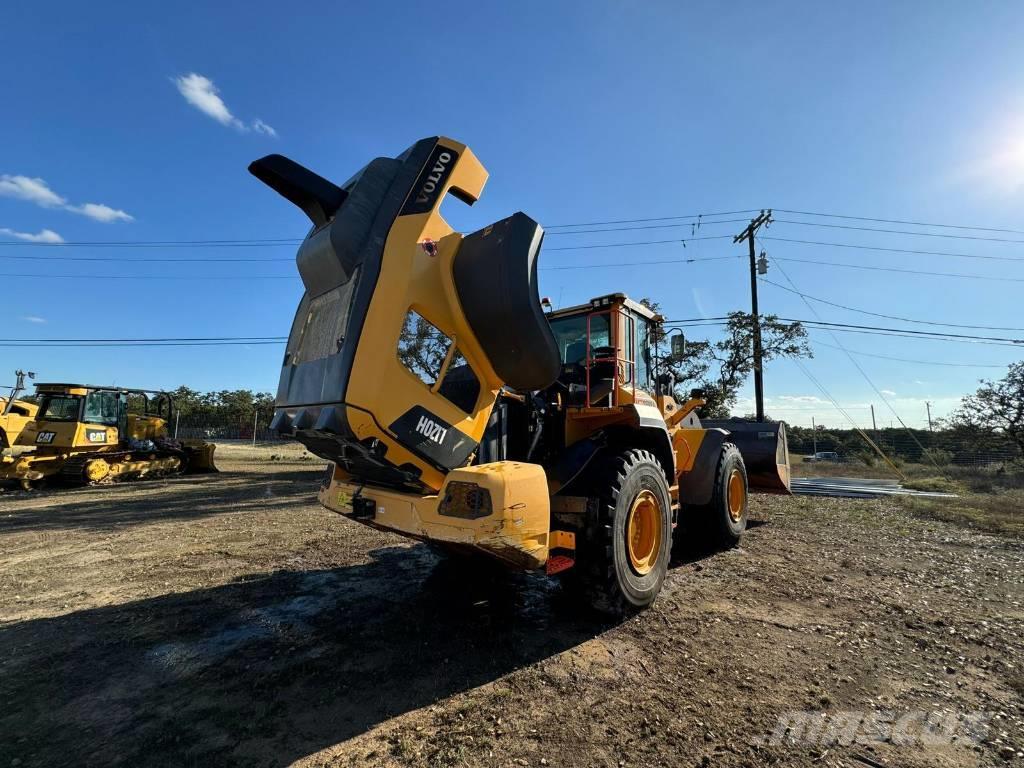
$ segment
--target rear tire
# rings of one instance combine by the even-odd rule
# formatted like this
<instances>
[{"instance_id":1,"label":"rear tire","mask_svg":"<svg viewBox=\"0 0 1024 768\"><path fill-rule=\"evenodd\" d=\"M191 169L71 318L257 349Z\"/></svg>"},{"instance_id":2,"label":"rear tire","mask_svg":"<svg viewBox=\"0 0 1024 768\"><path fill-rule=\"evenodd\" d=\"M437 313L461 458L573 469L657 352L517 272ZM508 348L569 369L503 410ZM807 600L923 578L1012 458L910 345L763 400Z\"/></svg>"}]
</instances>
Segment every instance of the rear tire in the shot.
<instances>
[{"instance_id":1,"label":"rear tire","mask_svg":"<svg viewBox=\"0 0 1024 768\"><path fill-rule=\"evenodd\" d=\"M746 527L749 510L749 494L746 469L741 454L733 444L725 443L722 447L715 474L712 498L709 504L691 508L689 512L702 534L701 538L712 550L732 549L739 544Z\"/></svg>"},{"instance_id":2,"label":"rear tire","mask_svg":"<svg viewBox=\"0 0 1024 768\"><path fill-rule=\"evenodd\" d=\"M599 498L597 519L589 522L582 548L577 553L577 566L569 571L593 607L600 612L617 618L651 606L661 589L667 572L672 540L671 500L664 470L651 452L643 450L628 450L607 460L592 476L591 494Z\"/></svg>"}]
</instances>

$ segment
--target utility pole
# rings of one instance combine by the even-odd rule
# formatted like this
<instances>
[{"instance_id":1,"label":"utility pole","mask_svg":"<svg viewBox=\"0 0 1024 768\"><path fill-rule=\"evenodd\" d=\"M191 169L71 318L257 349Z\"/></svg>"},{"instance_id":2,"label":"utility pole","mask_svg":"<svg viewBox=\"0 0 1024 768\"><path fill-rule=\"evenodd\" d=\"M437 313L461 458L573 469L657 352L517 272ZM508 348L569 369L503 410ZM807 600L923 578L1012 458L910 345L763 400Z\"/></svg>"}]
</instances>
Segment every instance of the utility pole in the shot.
<instances>
[{"instance_id":1,"label":"utility pole","mask_svg":"<svg viewBox=\"0 0 1024 768\"><path fill-rule=\"evenodd\" d=\"M734 243L740 243L746 240L749 247L749 258L751 290L753 357L753 364L756 411L756 422L764 422L764 408L761 329L758 309L757 278L758 268L755 249L755 235L760 227L771 223L771 209L767 211L762 210L741 233L734 237Z\"/></svg>"},{"instance_id":2,"label":"utility pole","mask_svg":"<svg viewBox=\"0 0 1024 768\"><path fill-rule=\"evenodd\" d=\"M873 431L877 432L877 426L875 417L875 413L873 403L870 406L872 422L873 427Z\"/></svg>"},{"instance_id":3,"label":"utility pole","mask_svg":"<svg viewBox=\"0 0 1024 768\"><path fill-rule=\"evenodd\" d=\"M816 426L814 416L811 417L812 423L812 435L813 453L816 457L817 452L816 433Z\"/></svg>"},{"instance_id":4,"label":"utility pole","mask_svg":"<svg viewBox=\"0 0 1024 768\"><path fill-rule=\"evenodd\" d=\"M930 431L933 431L933 424L931 415L930 410L930 401L925 402L926 407L928 423L928 427Z\"/></svg>"}]
</instances>

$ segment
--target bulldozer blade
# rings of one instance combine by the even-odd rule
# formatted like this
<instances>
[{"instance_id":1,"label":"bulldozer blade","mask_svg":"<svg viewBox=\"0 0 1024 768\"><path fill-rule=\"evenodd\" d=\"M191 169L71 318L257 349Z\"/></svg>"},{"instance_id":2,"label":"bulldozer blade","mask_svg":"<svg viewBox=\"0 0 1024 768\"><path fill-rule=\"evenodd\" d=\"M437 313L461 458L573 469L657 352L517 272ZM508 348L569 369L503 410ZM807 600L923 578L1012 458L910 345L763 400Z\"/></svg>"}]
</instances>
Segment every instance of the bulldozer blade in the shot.
<instances>
[{"instance_id":1,"label":"bulldozer blade","mask_svg":"<svg viewBox=\"0 0 1024 768\"><path fill-rule=\"evenodd\" d=\"M701 421L701 425L706 428L713 427L724 429L730 433L726 440L735 445L742 455L748 476L748 486L751 491L778 494L790 494L790 466L785 426L783 422L754 422L730 419Z\"/></svg>"},{"instance_id":2,"label":"bulldozer blade","mask_svg":"<svg viewBox=\"0 0 1024 768\"><path fill-rule=\"evenodd\" d=\"M215 444L202 442L190 445L186 443L185 448L188 455L188 461L186 467L186 474L214 473L219 471L214 462L214 458Z\"/></svg>"}]
</instances>

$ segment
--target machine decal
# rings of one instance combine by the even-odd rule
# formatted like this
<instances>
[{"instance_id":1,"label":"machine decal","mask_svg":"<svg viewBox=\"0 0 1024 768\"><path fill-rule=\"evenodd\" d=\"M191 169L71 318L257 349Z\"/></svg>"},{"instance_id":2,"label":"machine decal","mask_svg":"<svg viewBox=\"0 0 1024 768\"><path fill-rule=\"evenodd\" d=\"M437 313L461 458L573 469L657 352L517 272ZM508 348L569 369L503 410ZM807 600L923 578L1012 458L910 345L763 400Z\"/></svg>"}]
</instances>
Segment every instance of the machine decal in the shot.
<instances>
[{"instance_id":1,"label":"machine decal","mask_svg":"<svg viewBox=\"0 0 1024 768\"><path fill-rule=\"evenodd\" d=\"M86 432L86 438L89 443L107 443L107 434L106 430L100 430L88 429Z\"/></svg>"},{"instance_id":2,"label":"machine decal","mask_svg":"<svg viewBox=\"0 0 1024 768\"><path fill-rule=\"evenodd\" d=\"M432 210L439 194L444 188L446 182L459 156L458 152L450 148L438 144L434 149L403 208L399 215L421 214Z\"/></svg>"},{"instance_id":3,"label":"machine decal","mask_svg":"<svg viewBox=\"0 0 1024 768\"><path fill-rule=\"evenodd\" d=\"M477 442L420 405L415 405L396 420L389 428L399 441L413 452L429 460L438 466L450 469L463 465L477 446Z\"/></svg>"},{"instance_id":4,"label":"machine decal","mask_svg":"<svg viewBox=\"0 0 1024 768\"><path fill-rule=\"evenodd\" d=\"M418 421L416 426L415 431L421 434L440 445L444 445L444 438L446 437L448 430L425 416L421 416Z\"/></svg>"},{"instance_id":5,"label":"machine decal","mask_svg":"<svg viewBox=\"0 0 1024 768\"><path fill-rule=\"evenodd\" d=\"M55 432L41 432L37 434L36 443L41 444L48 444L52 443L55 438L56 434Z\"/></svg>"}]
</instances>

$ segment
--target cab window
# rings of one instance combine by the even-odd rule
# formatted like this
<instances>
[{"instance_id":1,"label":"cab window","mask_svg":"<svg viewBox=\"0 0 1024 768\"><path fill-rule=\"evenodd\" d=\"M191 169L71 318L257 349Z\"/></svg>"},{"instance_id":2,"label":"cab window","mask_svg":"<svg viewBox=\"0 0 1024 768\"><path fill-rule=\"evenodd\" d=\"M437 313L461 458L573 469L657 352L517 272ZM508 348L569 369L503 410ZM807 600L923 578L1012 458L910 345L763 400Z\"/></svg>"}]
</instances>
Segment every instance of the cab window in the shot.
<instances>
[{"instance_id":1,"label":"cab window","mask_svg":"<svg viewBox=\"0 0 1024 768\"><path fill-rule=\"evenodd\" d=\"M444 365L454 341L414 310L410 309L404 321L398 344L398 358L406 368L430 388L437 388L437 393L468 414L472 413L480 392L480 382L457 346L452 352L448 368L444 370Z\"/></svg>"},{"instance_id":2,"label":"cab window","mask_svg":"<svg viewBox=\"0 0 1024 768\"><path fill-rule=\"evenodd\" d=\"M553 319L549 325L555 337L561 359L563 365L584 362L587 356L587 315ZM590 315L590 333L591 349L610 346L610 313Z\"/></svg>"},{"instance_id":3,"label":"cab window","mask_svg":"<svg viewBox=\"0 0 1024 768\"><path fill-rule=\"evenodd\" d=\"M636 358L637 386L642 389L650 391L652 382L650 380L651 369L650 360L651 351L650 346L650 326L646 319L637 319L637 353Z\"/></svg>"},{"instance_id":4,"label":"cab window","mask_svg":"<svg viewBox=\"0 0 1024 768\"><path fill-rule=\"evenodd\" d=\"M77 421L81 398L76 396L46 396L40 408L38 419L44 421Z\"/></svg>"},{"instance_id":5,"label":"cab window","mask_svg":"<svg viewBox=\"0 0 1024 768\"><path fill-rule=\"evenodd\" d=\"M119 397L117 392L92 392L86 397L83 418L83 422L108 426L118 426L118 415Z\"/></svg>"}]
</instances>

